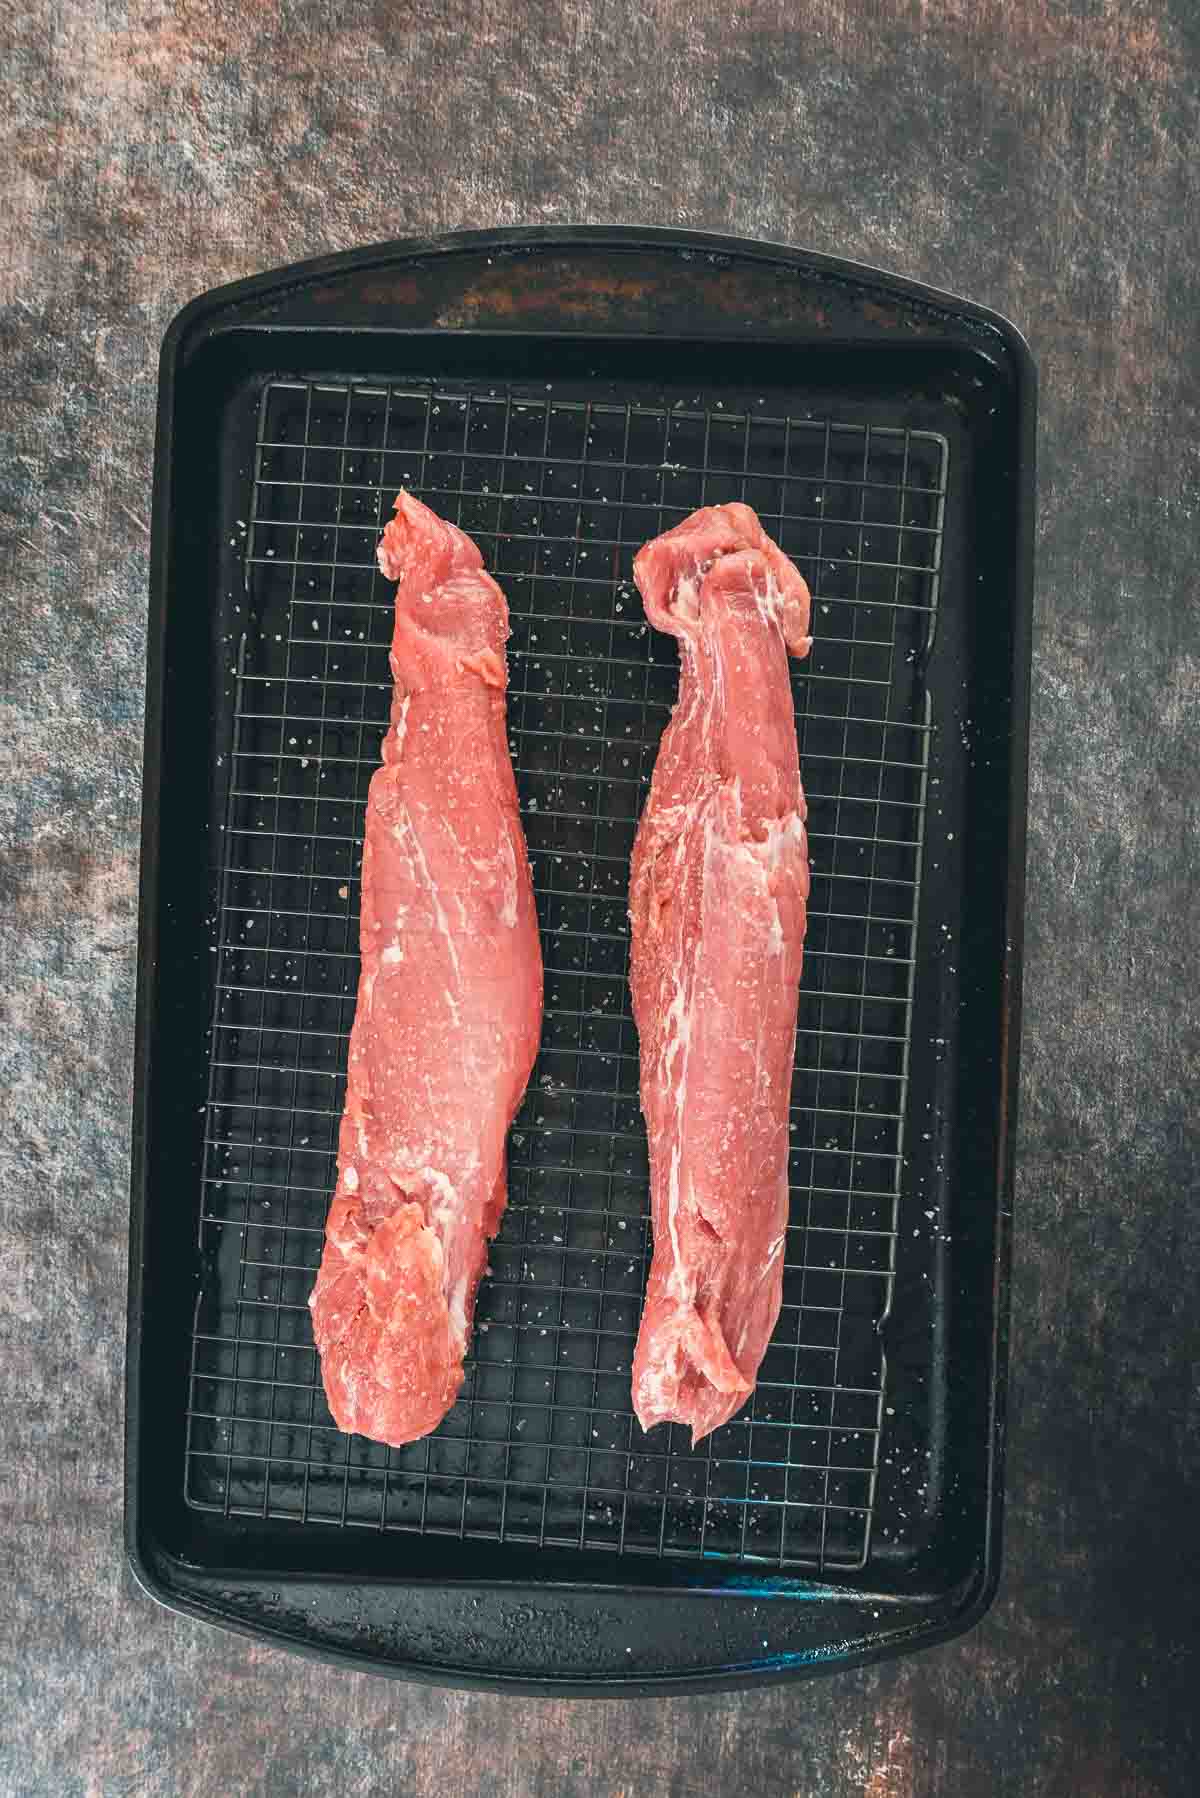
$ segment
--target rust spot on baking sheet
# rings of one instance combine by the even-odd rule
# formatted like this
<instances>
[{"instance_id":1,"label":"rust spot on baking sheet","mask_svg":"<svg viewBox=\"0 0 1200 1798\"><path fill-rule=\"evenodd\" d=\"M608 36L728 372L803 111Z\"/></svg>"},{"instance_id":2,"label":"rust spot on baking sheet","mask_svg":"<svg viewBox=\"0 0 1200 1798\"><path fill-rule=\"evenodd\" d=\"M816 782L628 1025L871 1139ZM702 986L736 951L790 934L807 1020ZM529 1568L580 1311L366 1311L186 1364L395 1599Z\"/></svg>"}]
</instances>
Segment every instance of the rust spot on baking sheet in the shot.
<instances>
[{"instance_id":1,"label":"rust spot on baking sheet","mask_svg":"<svg viewBox=\"0 0 1200 1798\"><path fill-rule=\"evenodd\" d=\"M550 306L568 316L583 317L593 321L607 319L617 307L640 309L654 289L649 281L578 273L561 267L508 262L461 292L453 304L439 312L437 322L447 327L478 323L481 318L514 319Z\"/></svg>"},{"instance_id":2,"label":"rust spot on baking sheet","mask_svg":"<svg viewBox=\"0 0 1200 1798\"><path fill-rule=\"evenodd\" d=\"M504 257L438 308L433 322L444 328L469 328L489 324L535 326L567 321L605 329L711 330L715 320L737 327L830 330L834 310L812 291L821 278L799 277L791 265L769 263L738 266L727 257L707 256L699 250L679 255L677 275L664 275L658 251L654 267L638 273L635 252L613 249L606 261L621 260L626 268L599 267L596 249L542 252L536 260ZM894 329L901 321L916 331L923 328L918 315L869 302L854 304L857 323Z\"/></svg>"},{"instance_id":3,"label":"rust spot on baking sheet","mask_svg":"<svg viewBox=\"0 0 1200 1798\"><path fill-rule=\"evenodd\" d=\"M372 303L390 303L413 305L418 303L422 290L420 282L415 276L398 274L390 277L378 277L366 283L361 290L363 298Z\"/></svg>"},{"instance_id":4,"label":"rust spot on baking sheet","mask_svg":"<svg viewBox=\"0 0 1200 1798\"><path fill-rule=\"evenodd\" d=\"M305 300L316 306L345 306L349 300L378 305L418 306L425 291L418 277L410 273L397 272L393 274L378 273L365 280L342 276L331 282L306 289Z\"/></svg>"}]
</instances>

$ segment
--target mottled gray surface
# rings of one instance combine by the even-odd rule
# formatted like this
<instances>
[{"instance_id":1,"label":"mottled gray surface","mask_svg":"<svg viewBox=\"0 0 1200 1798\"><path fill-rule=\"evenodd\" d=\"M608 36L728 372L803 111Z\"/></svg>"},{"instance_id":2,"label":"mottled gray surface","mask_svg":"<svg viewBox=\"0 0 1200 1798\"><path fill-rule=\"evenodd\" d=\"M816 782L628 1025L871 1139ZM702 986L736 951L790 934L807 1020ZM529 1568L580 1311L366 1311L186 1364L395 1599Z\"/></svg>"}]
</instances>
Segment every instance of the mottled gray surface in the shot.
<instances>
[{"instance_id":1,"label":"mottled gray surface","mask_svg":"<svg viewBox=\"0 0 1200 1798\"><path fill-rule=\"evenodd\" d=\"M5 82L0 223L0 567L5 591L0 839L4 981L0 1521L8 1586L0 1624L0 1786L5 1792L551 1794L774 1792L827 1795L1184 1794L1195 1788L1186 1714L1197 1682L1197 1130L1197 816L1200 302L1200 30L1191 0L861 0L449 5L105 0L0 5ZM584 218L690 224L804 242L956 288L1009 312L1028 329L1043 375L1031 847L1007 1564L1000 1601L972 1636L920 1658L798 1689L727 1698L568 1705L445 1694L314 1666L157 1612L131 1590L120 1551L120 1412L148 497L157 342L176 307L216 281L359 241L453 226Z\"/></svg>"}]
</instances>

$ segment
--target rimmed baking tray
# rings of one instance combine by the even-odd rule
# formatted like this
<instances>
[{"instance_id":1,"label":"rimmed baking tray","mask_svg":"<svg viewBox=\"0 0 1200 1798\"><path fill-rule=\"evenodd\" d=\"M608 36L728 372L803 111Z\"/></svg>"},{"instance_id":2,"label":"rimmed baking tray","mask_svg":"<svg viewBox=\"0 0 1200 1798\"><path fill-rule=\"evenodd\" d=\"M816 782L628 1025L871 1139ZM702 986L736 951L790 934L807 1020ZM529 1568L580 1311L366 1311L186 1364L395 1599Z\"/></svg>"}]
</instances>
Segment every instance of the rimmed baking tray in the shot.
<instances>
[{"instance_id":1,"label":"rimmed baking tray","mask_svg":"<svg viewBox=\"0 0 1200 1798\"><path fill-rule=\"evenodd\" d=\"M879 273L793 250L676 232L562 228L389 244L272 274L203 296L176 319L163 346L153 525L129 1329L127 1541L137 1577L166 1604L312 1652L411 1676L529 1688L610 1692L735 1683L858 1662L961 1630L987 1605L997 1581L1027 745L1035 375L1022 338L995 314ZM463 1397L433 1437L398 1451L339 1433L325 1408L306 1309L329 1199L354 997L362 812L388 709L391 591L373 565L380 524L401 485L470 530L511 601L510 733L547 963L544 1046L511 1141L510 1206L492 1253ZM641 1433L630 1411L629 1372L648 1255L647 1168L626 977L628 851L677 678L673 646L647 629L629 574L635 549L698 504L747 499L814 590L814 651L793 677L814 871L792 1107L792 1205L783 1311L751 1405L693 1452L683 1429Z\"/></svg>"}]
</instances>

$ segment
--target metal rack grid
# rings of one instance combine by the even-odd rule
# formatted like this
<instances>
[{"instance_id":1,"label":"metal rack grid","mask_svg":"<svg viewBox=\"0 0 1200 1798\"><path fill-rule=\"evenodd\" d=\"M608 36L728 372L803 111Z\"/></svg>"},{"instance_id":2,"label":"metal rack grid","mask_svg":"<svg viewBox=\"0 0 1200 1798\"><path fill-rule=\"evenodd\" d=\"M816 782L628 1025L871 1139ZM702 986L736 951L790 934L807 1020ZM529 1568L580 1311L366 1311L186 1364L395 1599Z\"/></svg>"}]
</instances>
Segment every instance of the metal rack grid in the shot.
<instances>
[{"instance_id":1,"label":"metal rack grid","mask_svg":"<svg viewBox=\"0 0 1200 1798\"><path fill-rule=\"evenodd\" d=\"M711 405L601 403L548 389L273 381L262 394L244 547L250 621L239 652L221 893L200 1235L206 1274L194 1326L184 1488L190 1505L228 1514L819 1568L861 1567L869 1553L887 1375L878 1326L890 1303L899 1199L930 722L921 671L936 619L948 451L938 435ZM461 1400L434 1436L398 1451L338 1432L324 1404L306 1303L321 1253L357 981L358 873L365 798L388 712L391 591L373 565L384 509L405 485L473 534L511 602L509 729L539 908L547 977L544 1045L511 1140L510 1203L479 1298L474 1344ZM647 1166L627 984L627 857L678 676L674 645L647 629L630 576L635 549L699 504L745 498L805 573L814 592L814 652L793 674L814 869L791 1116L791 1216L781 1317L749 1406L694 1450L680 1427L643 1435L630 1412L629 1374L649 1254Z\"/></svg>"}]
</instances>

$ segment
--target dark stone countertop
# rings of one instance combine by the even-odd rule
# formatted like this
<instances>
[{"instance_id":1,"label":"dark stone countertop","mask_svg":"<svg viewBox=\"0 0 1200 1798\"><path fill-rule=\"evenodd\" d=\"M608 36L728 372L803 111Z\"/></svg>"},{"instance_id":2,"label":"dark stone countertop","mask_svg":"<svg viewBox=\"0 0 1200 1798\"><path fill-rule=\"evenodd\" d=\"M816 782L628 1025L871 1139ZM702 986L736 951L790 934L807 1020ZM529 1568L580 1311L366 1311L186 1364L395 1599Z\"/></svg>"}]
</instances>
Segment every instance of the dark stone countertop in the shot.
<instances>
[{"instance_id":1,"label":"dark stone countertop","mask_svg":"<svg viewBox=\"0 0 1200 1798\"><path fill-rule=\"evenodd\" d=\"M7 1582L0 1631L0 1789L15 1793L515 1793L737 1793L1162 1798L1195 1790L1189 1714L1199 1677L1198 1483L1198 816L1200 476L1200 16L1190 0L787 0L355 5L349 0L182 0L176 5L32 2L4 12L0 571L4 588L0 842L4 979L0 1519ZM247 272L363 241L469 225L585 219L684 224L793 241L893 268L995 305L1027 329L1042 375L1027 979L1017 1217L1006 1575L994 1610L967 1638L918 1657L800 1687L729 1697L576 1703L462 1695L334 1671L162 1613L133 1591L121 1551L121 1399L148 500L158 342L170 315L193 293Z\"/></svg>"}]
</instances>

